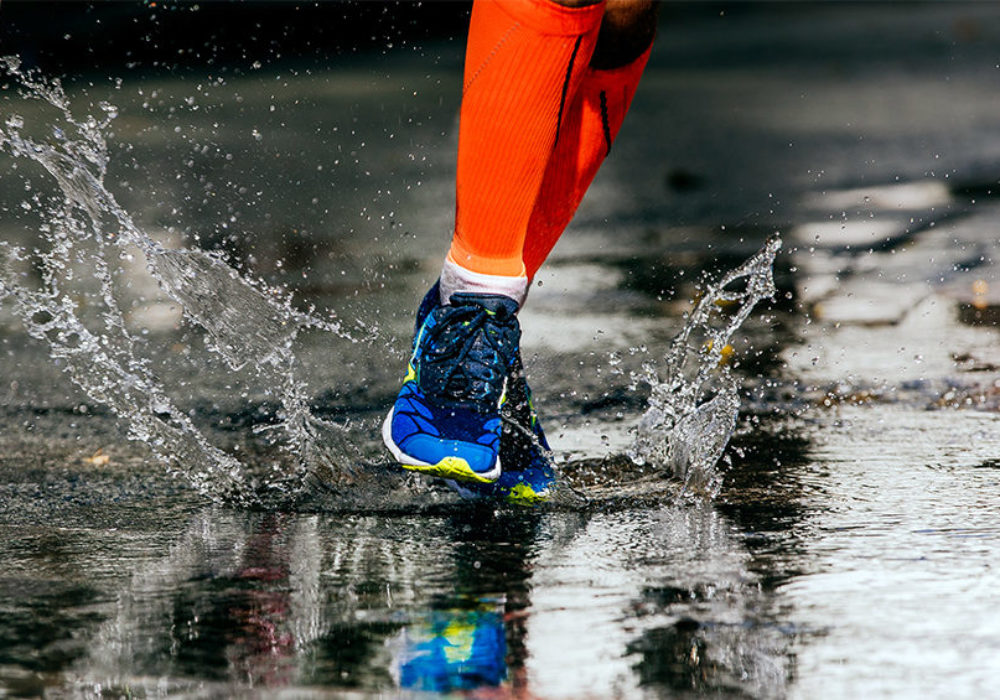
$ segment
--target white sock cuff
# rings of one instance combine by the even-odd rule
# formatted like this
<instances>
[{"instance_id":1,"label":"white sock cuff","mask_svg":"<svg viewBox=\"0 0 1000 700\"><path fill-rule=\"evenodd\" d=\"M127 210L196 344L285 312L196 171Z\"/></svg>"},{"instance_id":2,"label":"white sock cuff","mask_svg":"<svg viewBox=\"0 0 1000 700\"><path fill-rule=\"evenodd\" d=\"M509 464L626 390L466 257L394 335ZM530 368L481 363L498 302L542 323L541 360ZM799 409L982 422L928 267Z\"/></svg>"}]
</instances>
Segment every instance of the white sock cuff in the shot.
<instances>
[{"instance_id":1,"label":"white sock cuff","mask_svg":"<svg viewBox=\"0 0 1000 700\"><path fill-rule=\"evenodd\" d=\"M445 259L440 278L440 296L442 304L448 304L453 293L500 294L508 297L516 301L519 308L523 305L528 290L528 280L526 276L515 276L493 275L475 272L464 268L450 259Z\"/></svg>"}]
</instances>

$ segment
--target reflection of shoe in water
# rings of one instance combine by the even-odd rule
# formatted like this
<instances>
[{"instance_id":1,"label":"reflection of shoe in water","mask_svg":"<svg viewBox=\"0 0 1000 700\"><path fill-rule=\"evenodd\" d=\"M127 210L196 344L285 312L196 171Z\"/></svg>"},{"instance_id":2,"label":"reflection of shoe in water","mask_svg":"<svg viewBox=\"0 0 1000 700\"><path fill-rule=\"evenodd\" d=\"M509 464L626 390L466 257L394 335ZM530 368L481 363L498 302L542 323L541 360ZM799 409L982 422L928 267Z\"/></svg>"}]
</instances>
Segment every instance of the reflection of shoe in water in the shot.
<instances>
[{"instance_id":1,"label":"reflection of shoe in water","mask_svg":"<svg viewBox=\"0 0 1000 700\"><path fill-rule=\"evenodd\" d=\"M436 284L418 309L418 327L405 380L394 405L383 425L383 440L396 459L407 469L456 480L484 483L494 482L501 474L499 451L501 429L500 409L506 398L507 378L518 350L520 331L516 316L518 304L507 296L490 294L453 294L449 305L440 305L432 295L438 290Z\"/></svg>"},{"instance_id":2,"label":"reflection of shoe in water","mask_svg":"<svg viewBox=\"0 0 1000 700\"><path fill-rule=\"evenodd\" d=\"M500 458L504 468L499 480L490 484L481 484L450 482L451 486L462 496L469 499L494 498L521 505L535 505L549 499L555 486L556 476L550 458L550 448L534 407L530 390L525 377L519 353L510 377L507 400L503 407L502 414L504 421L500 449Z\"/></svg>"},{"instance_id":3,"label":"reflection of shoe in water","mask_svg":"<svg viewBox=\"0 0 1000 700\"><path fill-rule=\"evenodd\" d=\"M401 631L395 642L396 649L392 672L399 686L407 689L445 693L499 685L506 677L506 642L502 616L494 604L476 610L447 610L431 611L425 620L408 626Z\"/></svg>"}]
</instances>

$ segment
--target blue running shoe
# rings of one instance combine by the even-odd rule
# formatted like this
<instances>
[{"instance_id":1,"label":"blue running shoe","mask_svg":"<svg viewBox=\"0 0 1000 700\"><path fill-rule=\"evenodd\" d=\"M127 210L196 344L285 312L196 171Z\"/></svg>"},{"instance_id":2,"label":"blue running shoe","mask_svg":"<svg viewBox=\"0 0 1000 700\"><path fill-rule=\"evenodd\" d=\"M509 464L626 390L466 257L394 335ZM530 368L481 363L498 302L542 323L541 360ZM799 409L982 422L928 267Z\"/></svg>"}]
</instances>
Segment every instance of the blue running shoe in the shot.
<instances>
[{"instance_id":1,"label":"blue running shoe","mask_svg":"<svg viewBox=\"0 0 1000 700\"><path fill-rule=\"evenodd\" d=\"M504 402L508 378L517 355L520 331L516 316L517 302L505 296L485 294L453 294L449 305L440 305L432 295L436 290L436 284L418 310L418 327L406 376L396 401L383 425L383 440L396 459L407 469L454 480L488 483L495 481L501 474L499 453L501 430L500 408Z\"/></svg>"},{"instance_id":2,"label":"blue running shoe","mask_svg":"<svg viewBox=\"0 0 1000 700\"><path fill-rule=\"evenodd\" d=\"M551 497L556 481L556 474L551 461L551 451L532 402L531 392L526 380L521 360L518 353L509 381L507 400L501 411L503 423L500 447L500 461L505 466L498 480L489 484L448 482L464 499L500 499L516 505L531 506L538 505Z\"/></svg>"}]
</instances>

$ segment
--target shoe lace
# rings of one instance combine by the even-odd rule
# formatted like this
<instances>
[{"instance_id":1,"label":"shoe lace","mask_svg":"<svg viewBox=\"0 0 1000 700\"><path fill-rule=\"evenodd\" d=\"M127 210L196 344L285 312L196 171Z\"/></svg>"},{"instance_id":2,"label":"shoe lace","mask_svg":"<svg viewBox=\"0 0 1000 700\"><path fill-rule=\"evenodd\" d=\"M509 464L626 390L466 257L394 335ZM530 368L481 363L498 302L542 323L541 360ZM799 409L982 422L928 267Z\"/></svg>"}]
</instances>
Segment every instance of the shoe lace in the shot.
<instances>
[{"instance_id":1,"label":"shoe lace","mask_svg":"<svg viewBox=\"0 0 1000 700\"><path fill-rule=\"evenodd\" d=\"M484 401L498 395L517 347L518 329L514 316L503 306L493 312L474 302L450 307L430 333L428 349L424 360L437 368L435 383L438 393L460 400Z\"/></svg>"}]
</instances>

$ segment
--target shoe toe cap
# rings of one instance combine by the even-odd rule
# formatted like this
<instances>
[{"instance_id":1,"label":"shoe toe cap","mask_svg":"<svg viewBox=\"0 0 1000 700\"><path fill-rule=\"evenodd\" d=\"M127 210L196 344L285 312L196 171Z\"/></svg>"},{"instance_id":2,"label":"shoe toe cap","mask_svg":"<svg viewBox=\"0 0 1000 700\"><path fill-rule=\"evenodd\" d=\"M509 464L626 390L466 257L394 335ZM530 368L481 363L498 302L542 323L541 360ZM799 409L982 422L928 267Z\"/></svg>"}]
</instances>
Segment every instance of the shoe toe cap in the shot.
<instances>
[{"instance_id":1,"label":"shoe toe cap","mask_svg":"<svg viewBox=\"0 0 1000 700\"><path fill-rule=\"evenodd\" d=\"M400 448L408 455L422 462L433 465L439 463L447 458L459 458L465 461L472 470L477 473L486 473L492 471L497 459L497 452L484 445L457 440L443 439L422 433L410 436L399 443Z\"/></svg>"}]
</instances>

